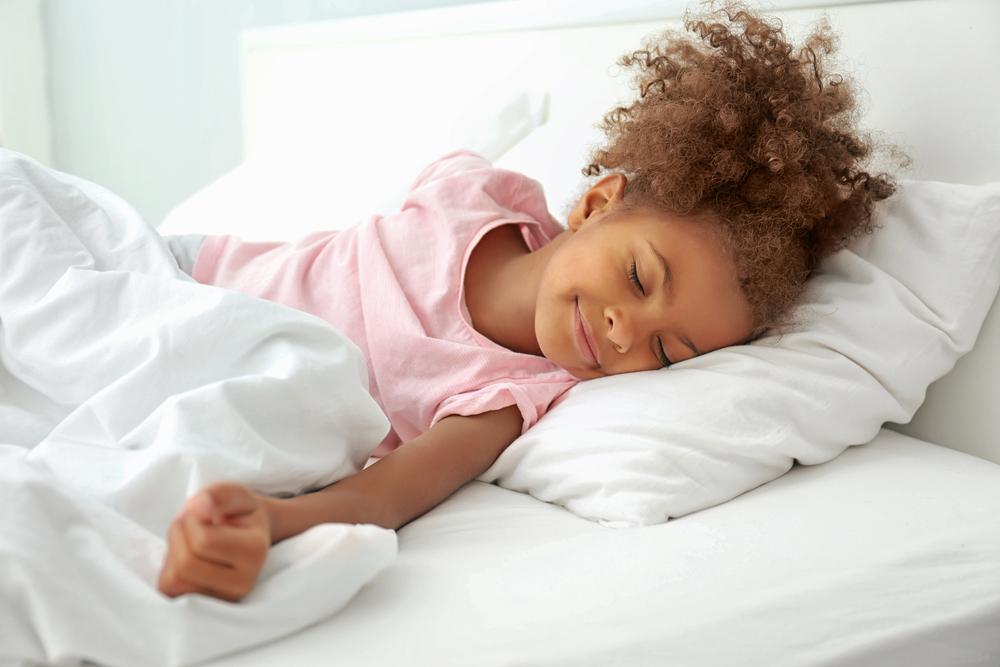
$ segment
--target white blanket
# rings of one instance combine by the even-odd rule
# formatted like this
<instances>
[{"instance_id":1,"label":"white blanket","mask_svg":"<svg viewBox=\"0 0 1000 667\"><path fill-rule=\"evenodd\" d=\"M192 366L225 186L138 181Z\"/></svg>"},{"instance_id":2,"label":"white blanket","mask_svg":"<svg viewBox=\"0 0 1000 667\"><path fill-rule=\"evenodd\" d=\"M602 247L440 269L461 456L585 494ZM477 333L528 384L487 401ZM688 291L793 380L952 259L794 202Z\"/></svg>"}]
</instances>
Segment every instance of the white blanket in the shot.
<instances>
[{"instance_id":1,"label":"white blanket","mask_svg":"<svg viewBox=\"0 0 1000 667\"><path fill-rule=\"evenodd\" d=\"M193 282L180 272L161 237L120 198L92 183L47 169L18 153L0 151L0 664L19 664L188 665L291 633L334 613L396 557L396 533L375 526L323 524L273 547L253 593L236 605L196 594L170 599L155 590L168 524L188 496L211 482L235 479L267 495L292 495L321 487L360 470L390 425L368 393L366 367L358 347L321 320L279 305Z\"/></svg>"}]
</instances>

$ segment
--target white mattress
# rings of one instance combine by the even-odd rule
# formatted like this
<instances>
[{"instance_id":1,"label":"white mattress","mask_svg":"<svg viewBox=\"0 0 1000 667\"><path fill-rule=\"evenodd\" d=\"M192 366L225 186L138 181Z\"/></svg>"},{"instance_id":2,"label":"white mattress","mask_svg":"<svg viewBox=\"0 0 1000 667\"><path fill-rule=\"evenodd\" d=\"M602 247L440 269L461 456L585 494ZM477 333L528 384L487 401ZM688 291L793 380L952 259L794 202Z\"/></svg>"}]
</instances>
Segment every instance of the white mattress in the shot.
<instances>
[{"instance_id":1,"label":"white mattress","mask_svg":"<svg viewBox=\"0 0 1000 667\"><path fill-rule=\"evenodd\" d=\"M604 528L522 494L476 481L399 532L400 557L340 613L297 635L207 664L213 667L344 664L349 665L682 665L686 667L737 665L955 667L1000 665L1000 465L884 429L870 445L852 448L824 466L796 467L783 477L720 506L653 527L623 530Z\"/></svg>"}]
</instances>

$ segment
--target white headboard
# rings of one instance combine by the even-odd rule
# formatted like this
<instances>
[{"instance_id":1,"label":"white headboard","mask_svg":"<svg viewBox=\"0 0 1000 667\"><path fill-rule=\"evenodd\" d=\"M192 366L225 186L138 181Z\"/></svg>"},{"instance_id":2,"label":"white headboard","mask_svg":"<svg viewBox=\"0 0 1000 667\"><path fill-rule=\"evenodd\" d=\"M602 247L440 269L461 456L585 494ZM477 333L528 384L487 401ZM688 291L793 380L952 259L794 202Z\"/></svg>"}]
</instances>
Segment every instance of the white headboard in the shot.
<instances>
[{"instance_id":1,"label":"white headboard","mask_svg":"<svg viewBox=\"0 0 1000 667\"><path fill-rule=\"evenodd\" d=\"M679 27L685 2L558 0L543 3L518 0L245 32L242 63L246 164L296 164L296 174L321 174L301 189L315 194L304 206L338 217L325 225L346 224L392 203L392 195L406 187L421 165L460 144L496 157L540 124L565 136L570 168L556 175L542 165L534 175L556 196L550 203L557 217L579 179L589 142L596 138L593 126L615 103L628 97L627 78L614 76L616 58L639 45L642 36L669 26ZM794 37L825 11L841 38L841 62L865 90L863 126L883 129L885 138L901 146L915 161L909 178L975 183L1000 180L1000 54L995 33L1000 24L1000 4L992 0L909 0L867 3L799 2L759 3L773 9ZM916 418L899 431L1000 461L1000 306L994 306L976 349L932 389Z\"/></svg>"}]
</instances>

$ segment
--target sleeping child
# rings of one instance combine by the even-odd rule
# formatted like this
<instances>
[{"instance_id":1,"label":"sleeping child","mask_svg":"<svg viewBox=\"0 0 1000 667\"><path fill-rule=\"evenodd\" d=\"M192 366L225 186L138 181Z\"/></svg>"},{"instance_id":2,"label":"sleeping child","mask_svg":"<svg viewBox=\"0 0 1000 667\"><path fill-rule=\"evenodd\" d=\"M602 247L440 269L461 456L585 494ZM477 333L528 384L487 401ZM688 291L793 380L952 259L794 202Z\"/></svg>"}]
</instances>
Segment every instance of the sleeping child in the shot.
<instances>
[{"instance_id":1,"label":"sleeping child","mask_svg":"<svg viewBox=\"0 0 1000 667\"><path fill-rule=\"evenodd\" d=\"M748 343L767 330L782 327L817 262L873 228L872 206L895 191L892 177L862 170L875 147L854 128L854 92L842 77L825 72L823 57L834 52L834 37L823 23L795 50L777 22L730 3L721 9L685 19L687 34L667 33L619 62L634 70L638 97L629 105L614 109L602 119L606 138L582 173L592 178L562 226L549 212L541 185L524 174L496 168L475 153L456 151L442 157L419 173L399 211L341 231L320 231L288 243L248 243L231 236L186 236L167 239L181 266L199 282L234 289L318 315L350 338L367 358L371 393L390 420L392 431L374 452L377 462L328 487L292 498L268 497L233 481L212 484L190 498L172 522L158 588L169 597L195 592L237 602L252 589L271 545L323 522L373 523L393 530L422 515L489 468L508 445L538 421L555 399L581 380L664 367L720 348Z\"/></svg>"}]
</instances>

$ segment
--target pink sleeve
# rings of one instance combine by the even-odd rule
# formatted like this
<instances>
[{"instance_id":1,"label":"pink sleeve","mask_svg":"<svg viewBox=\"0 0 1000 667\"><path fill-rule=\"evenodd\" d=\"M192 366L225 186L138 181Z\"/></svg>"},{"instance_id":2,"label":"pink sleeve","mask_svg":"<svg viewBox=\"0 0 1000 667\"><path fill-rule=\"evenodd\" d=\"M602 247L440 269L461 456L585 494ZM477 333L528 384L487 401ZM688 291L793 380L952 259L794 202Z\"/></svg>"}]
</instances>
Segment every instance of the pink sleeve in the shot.
<instances>
[{"instance_id":1,"label":"pink sleeve","mask_svg":"<svg viewBox=\"0 0 1000 667\"><path fill-rule=\"evenodd\" d=\"M550 215L541 183L522 173L495 167L484 157L467 150L460 150L445 155L423 169L414 182L401 208L434 208L443 198L450 204L457 203L467 208L478 208L485 205L504 211L507 216L526 216L532 220L543 222L557 233L562 226Z\"/></svg>"},{"instance_id":2,"label":"pink sleeve","mask_svg":"<svg viewBox=\"0 0 1000 667\"><path fill-rule=\"evenodd\" d=\"M232 289L282 302L302 291L303 275L326 243L337 233L324 231L313 233L293 242L244 242L238 237L230 235L206 235L195 260L192 276L198 282Z\"/></svg>"},{"instance_id":3,"label":"pink sleeve","mask_svg":"<svg viewBox=\"0 0 1000 667\"><path fill-rule=\"evenodd\" d=\"M191 276L197 281L204 284L225 286L220 283L221 274L225 273L220 265L220 258L231 254L234 248L249 245L240 241L238 237L230 235L208 235L204 239L196 256ZM265 252L267 248L261 248L259 252ZM281 244L273 243L267 245L276 246Z\"/></svg>"},{"instance_id":4,"label":"pink sleeve","mask_svg":"<svg viewBox=\"0 0 1000 667\"><path fill-rule=\"evenodd\" d=\"M471 391L451 396L440 403L433 414L430 425L432 426L445 417L451 415L474 415L503 408L515 404L522 415L522 434L535 424L548 410L555 401L565 394L567 390L577 383L574 379L570 381L548 381L523 383L508 381L502 381Z\"/></svg>"},{"instance_id":5,"label":"pink sleeve","mask_svg":"<svg viewBox=\"0 0 1000 667\"><path fill-rule=\"evenodd\" d=\"M537 408L529 396L516 384L506 382L488 386L481 389L452 396L442 401L438 406L431 420L430 427L445 417L452 415L469 416L500 409L512 405L517 405L522 416L522 434L536 422L540 416Z\"/></svg>"},{"instance_id":6,"label":"pink sleeve","mask_svg":"<svg viewBox=\"0 0 1000 667\"><path fill-rule=\"evenodd\" d=\"M410 189L413 190L448 176L479 168L491 168L491 163L486 158L471 151L462 149L447 154L439 158L424 168L413 182Z\"/></svg>"}]
</instances>

